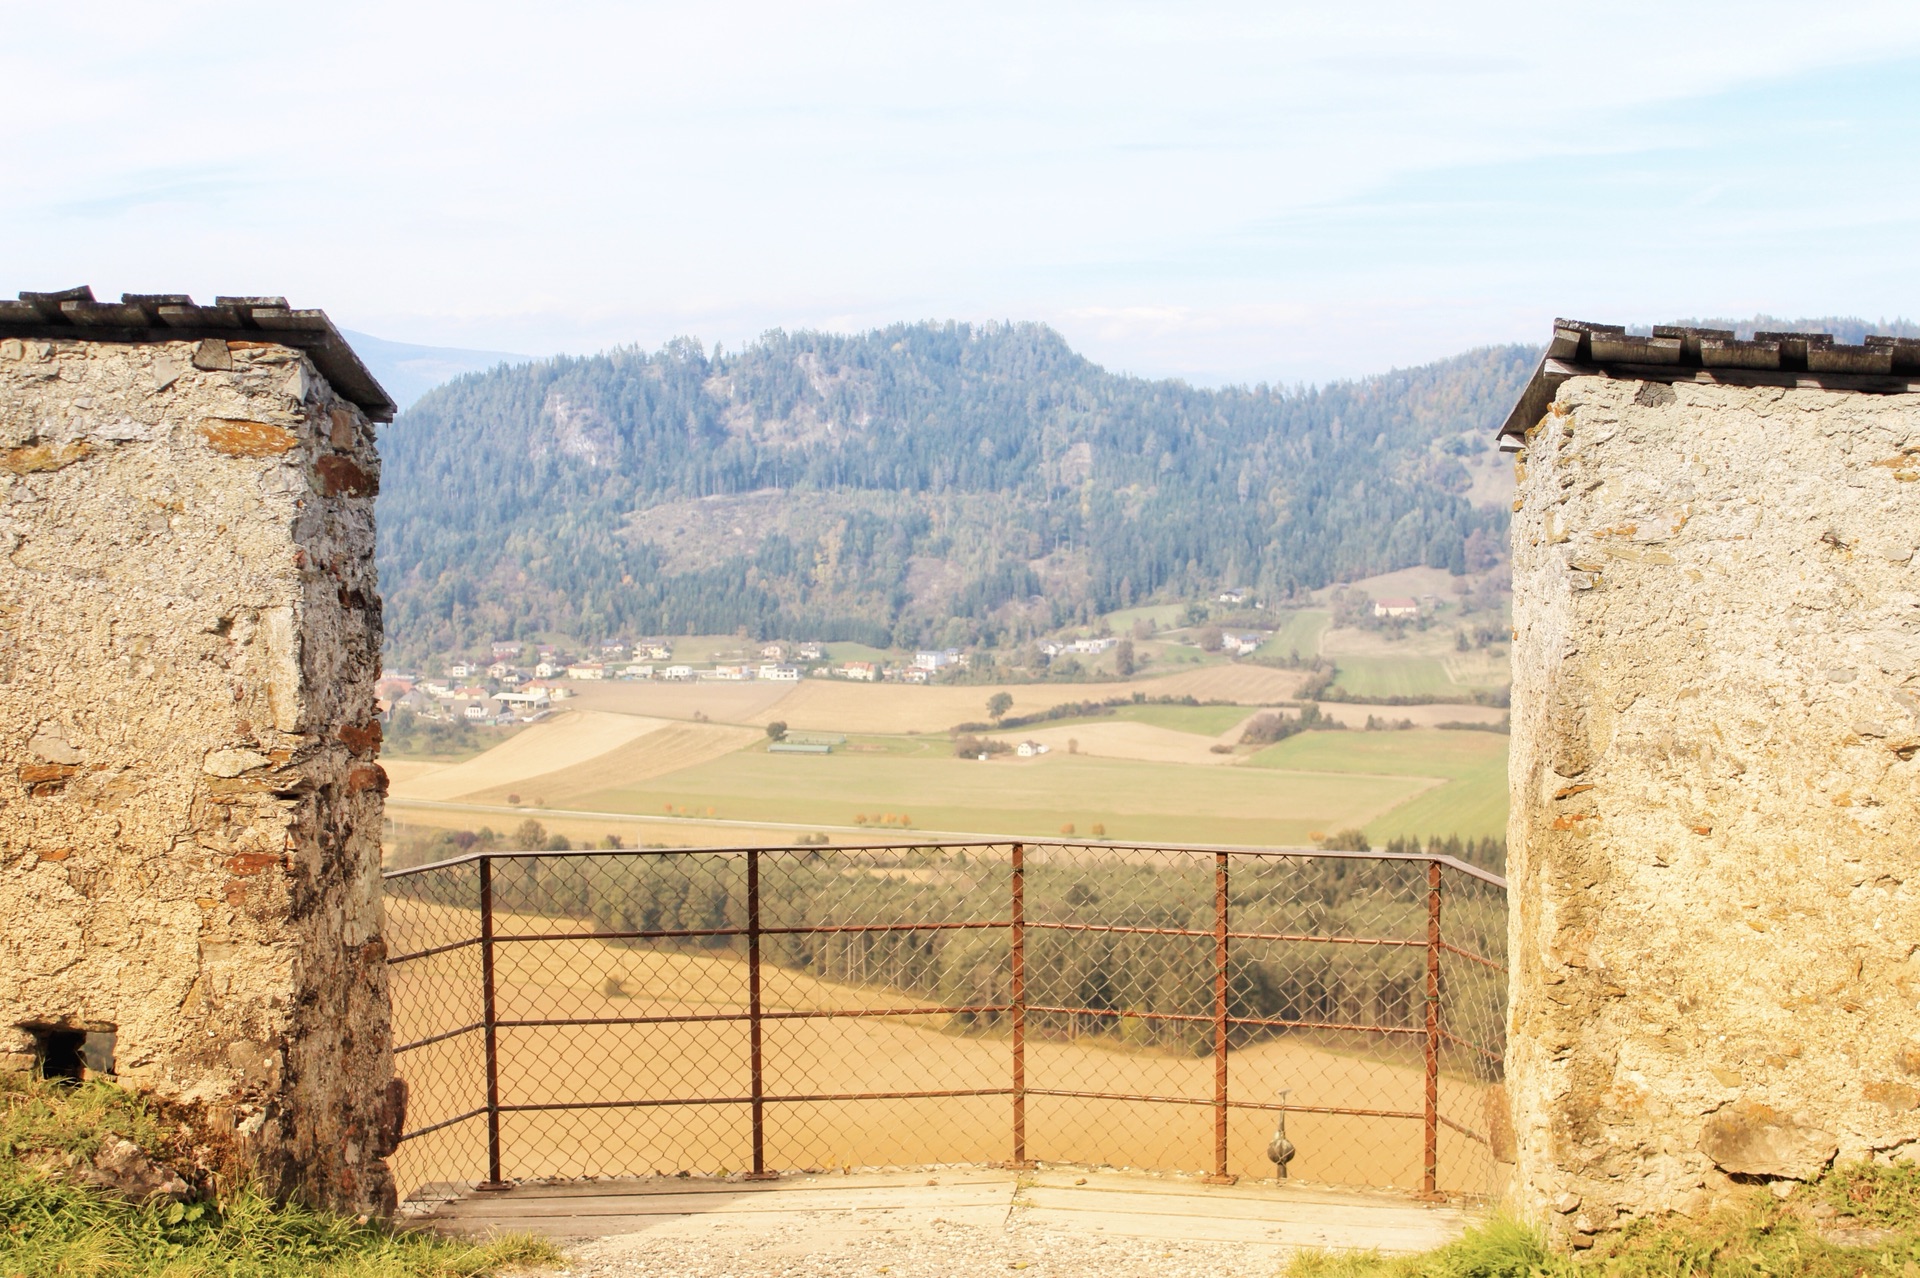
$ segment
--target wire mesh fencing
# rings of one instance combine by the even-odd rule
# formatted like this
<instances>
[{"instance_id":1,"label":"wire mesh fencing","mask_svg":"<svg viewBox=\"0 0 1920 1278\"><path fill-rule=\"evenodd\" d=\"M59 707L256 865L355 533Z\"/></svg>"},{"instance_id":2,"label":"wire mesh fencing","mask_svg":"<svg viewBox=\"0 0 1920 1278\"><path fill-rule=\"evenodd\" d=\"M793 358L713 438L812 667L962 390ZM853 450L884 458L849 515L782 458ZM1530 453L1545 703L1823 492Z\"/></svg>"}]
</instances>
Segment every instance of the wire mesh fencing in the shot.
<instances>
[{"instance_id":1,"label":"wire mesh fencing","mask_svg":"<svg viewBox=\"0 0 1920 1278\"><path fill-rule=\"evenodd\" d=\"M1295 1151L1286 1173L1312 1181L1470 1195L1489 1192L1504 1142L1505 882L1442 856L1007 842L903 846L484 853L386 875L396 1058L411 1093L409 1127L393 1161L405 1195L428 1199L510 1179L687 1172L771 1175L781 1170L1052 1161L1270 1178L1269 1140L1282 1123Z\"/></svg>"}]
</instances>

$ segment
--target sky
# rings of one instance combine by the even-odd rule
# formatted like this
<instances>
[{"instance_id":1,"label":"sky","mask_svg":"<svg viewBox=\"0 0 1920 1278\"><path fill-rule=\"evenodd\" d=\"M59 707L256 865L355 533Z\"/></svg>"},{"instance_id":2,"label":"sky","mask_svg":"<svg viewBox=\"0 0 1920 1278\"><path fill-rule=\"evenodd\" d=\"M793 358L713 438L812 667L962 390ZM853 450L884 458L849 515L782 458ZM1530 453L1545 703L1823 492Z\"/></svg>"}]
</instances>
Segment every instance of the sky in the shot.
<instances>
[{"instance_id":1,"label":"sky","mask_svg":"<svg viewBox=\"0 0 1920 1278\"><path fill-rule=\"evenodd\" d=\"M771 327L856 331L906 319L1043 320L1109 369L1200 382L1316 382L1414 364L1486 343L1543 340L1554 315L1633 324L1709 314L1916 316L1920 298L1920 4L1896 2L1482 3L968 3L422 3L0 2L0 76L11 103L0 160L0 292L91 284L97 291L275 294L388 340L548 355L691 336L736 347Z\"/></svg>"}]
</instances>

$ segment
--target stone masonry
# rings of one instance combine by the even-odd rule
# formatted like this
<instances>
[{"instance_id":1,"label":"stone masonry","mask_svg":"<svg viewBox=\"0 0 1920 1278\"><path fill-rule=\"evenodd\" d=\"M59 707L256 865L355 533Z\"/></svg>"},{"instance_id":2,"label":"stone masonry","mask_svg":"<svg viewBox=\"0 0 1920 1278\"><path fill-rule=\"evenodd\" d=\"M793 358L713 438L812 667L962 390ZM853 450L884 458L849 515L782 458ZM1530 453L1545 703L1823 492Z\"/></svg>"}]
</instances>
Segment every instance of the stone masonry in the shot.
<instances>
[{"instance_id":1,"label":"stone masonry","mask_svg":"<svg viewBox=\"0 0 1920 1278\"><path fill-rule=\"evenodd\" d=\"M1562 322L1551 353L1506 429L1518 479L1513 528L1515 615L1510 851L1512 971L1508 1079L1516 1136L1518 1205L1573 1247L1643 1213L1704 1210L1737 1183L1805 1181L1833 1161L1920 1155L1920 567L1920 346L1880 342L1860 349L1794 337L1658 329L1650 340Z\"/></svg>"},{"instance_id":2,"label":"stone masonry","mask_svg":"<svg viewBox=\"0 0 1920 1278\"><path fill-rule=\"evenodd\" d=\"M33 1067L53 1044L90 1030L88 1065L174 1104L271 1192L345 1210L389 1210L394 1193L384 1160L398 1137L405 1097L393 1075L378 873L384 782L374 695L382 631L374 568L375 418L393 408L320 313L289 311L280 299L129 298L116 307L81 290L0 303L0 1013L0 1067Z\"/></svg>"}]
</instances>

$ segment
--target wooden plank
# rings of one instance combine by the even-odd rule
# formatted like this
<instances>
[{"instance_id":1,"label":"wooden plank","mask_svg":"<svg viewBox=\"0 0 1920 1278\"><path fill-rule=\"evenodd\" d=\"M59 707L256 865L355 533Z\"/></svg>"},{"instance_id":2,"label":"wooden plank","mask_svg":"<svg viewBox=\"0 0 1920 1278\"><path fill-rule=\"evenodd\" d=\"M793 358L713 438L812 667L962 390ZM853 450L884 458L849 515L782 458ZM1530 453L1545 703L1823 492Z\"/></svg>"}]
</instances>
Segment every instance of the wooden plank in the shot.
<instances>
[{"instance_id":1,"label":"wooden plank","mask_svg":"<svg viewBox=\"0 0 1920 1278\"><path fill-rule=\"evenodd\" d=\"M635 1195L588 1198L524 1200L468 1200L433 1215L435 1219L498 1219L511 1218L614 1217L637 1215L713 1214L884 1211L899 1207L969 1207L1012 1200L1012 1186L980 1185L916 1189L870 1189L831 1193L771 1194L747 1192L739 1194Z\"/></svg>"},{"instance_id":2,"label":"wooden plank","mask_svg":"<svg viewBox=\"0 0 1920 1278\"><path fill-rule=\"evenodd\" d=\"M530 1233L549 1238L604 1238L638 1234L661 1238L710 1238L719 1233L761 1233L773 1222L765 1215L695 1214L583 1218L570 1217L519 1217L485 1221L430 1221L424 1227L443 1236L477 1238L503 1232ZM817 1231L848 1237L930 1229L939 1224L962 1225L996 1230L1004 1226L1008 1210L1003 1204L989 1207L907 1208L855 1216L844 1213L818 1213L774 1218L784 1227L811 1224Z\"/></svg>"},{"instance_id":3,"label":"wooden plank","mask_svg":"<svg viewBox=\"0 0 1920 1278\"><path fill-rule=\"evenodd\" d=\"M1048 1169L1029 1175L1029 1184L1065 1188L1079 1187L1156 1196L1186 1196L1211 1200L1234 1199L1262 1202L1292 1202L1410 1210L1422 1212L1454 1210L1448 1207L1420 1202L1409 1195L1388 1190L1370 1190L1296 1182L1242 1180L1232 1185L1209 1185L1200 1180L1138 1174L1066 1169Z\"/></svg>"},{"instance_id":4,"label":"wooden plank","mask_svg":"<svg viewBox=\"0 0 1920 1278\"><path fill-rule=\"evenodd\" d=\"M474 1201L503 1201L545 1197L604 1196L649 1194L742 1193L776 1193L856 1187L889 1188L924 1187L931 1181L943 1186L965 1184L1012 1184L1015 1178L1012 1172L990 1168L959 1168L912 1172L857 1173L850 1176L833 1173L782 1174L777 1180L755 1181L668 1177L641 1177L589 1179L519 1185L502 1193L475 1196Z\"/></svg>"}]
</instances>

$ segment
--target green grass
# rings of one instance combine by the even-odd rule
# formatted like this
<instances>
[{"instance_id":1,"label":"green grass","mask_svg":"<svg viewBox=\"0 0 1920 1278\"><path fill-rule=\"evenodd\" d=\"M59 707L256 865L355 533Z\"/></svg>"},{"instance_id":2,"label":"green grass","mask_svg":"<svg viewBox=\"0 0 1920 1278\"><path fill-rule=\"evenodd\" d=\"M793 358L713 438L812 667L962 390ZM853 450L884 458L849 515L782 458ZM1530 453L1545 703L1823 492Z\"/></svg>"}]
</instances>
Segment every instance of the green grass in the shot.
<instances>
[{"instance_id":1,"label":"green grass","mask_svg":"<svg viewBox=\"0 0 1920 1278\"><path fill-rule=\"evenodd\" d=\"M897 654L889 650L847 641L824 644L825 659L835 665L856 661L883 663L893 659Z\"/></svg>"},{"instance_id":2,"label":"green grass","mask_svg":"<svg viewBox=\"0 0 1920 1278\"><path fill-rule=\"evenodd\" d=\"M1363 824L1369 840L1377 845L1392 837L1458 834L1462 837L1505 836L1508 808L1507 767L1509 737L1495 733L1418 729L1402 731L1306 732L1260 751L1247 761L1250 767L1342 773L1364 773L1445 778L1446 784L1416 795Z\"/></svg>"},{"instance_id":3,"label":"green grass","mask_svg":"<svg viewBox=\"0 0 1920 1278\"><path fill-rule=\"evenodd\" d=\"M1114 635L1128 636L1135 621L1144 616L1157 630L1175 626L1185 608L1184 604L1170 604L1150 605L1118 610L1104 615L1104 619Z\"/></svg>"},{"instance_id":4,"label":"green grass","mask_svg":"<svg viewBox=\"0 0 1920 1278\"><path fill-rule=\"evenodd\" d=\"M125 1137L162 1162L172 1157L171 1132L138 1097L100 1081L69 1087L11 1077L0 1082L0 1271L10 1278L161 1276L165 1278L319 1278L481 1278L511 1267L555 1265L561 1258L551 1244L518 1235L475 1245L394 1229L386 1223L277 1204L243 1186L210 1198L140 1207L74 1183L70 1171L113 1136Z\"/></svg>"},{"instance_id":5,"label":"green grass","mask_svg":"<svg viewBox=\"0 0 1920 1278\"><path fill-rule=\"evenodd\" d=\"M1334 688L1328 695L1327 700L1338 700L1341 689L1359 696L1463 696L1463 689L1450 678L1441 660L1435 657L1410 655L1406 657L1341 657L1336 660L1337 674Z\"/></svg>"},{"instance_id":6,"label":"green grass","mask_svg":"<svg viewBox=\"0 0 1920 1278\"><path fill-rule=\"evenodd\" d=\"M1218 706L1147 705L1124 706L1117 709L1115 718L1139 722L1177 731L1212 737L1227 731L1255 712L1252 708L1234 705Z\"/></svg>"},{"instance_id":7,"label":"green grass","mask_svg":"<svg viewBox=\"0 0 1920 1278\"><path fill-rule=\"evenodd\" d=\"M612 789L577 799L577 807L651 815L672 804L728 819L846 826L856 814L909 814L916 828L1040 837L1056 833L1069 822L1083 835L1098 821L1113 838L1149 841L1299 845L1309 832L1359 825L1413 796L1428 783L1411 778L1306 776L1270 769L1176 766L1054 753L1033 763L839 752L829 756L773 755L747 750L632 787Z\"/></svg>"},{"instance_id":8,"label":"green grass","mask_svg":"<svg viewBox=\"0 0 1920 1278\"><path fill-rule=\"evenodd\" d=\"M1452 1244L1419 1255L1389 1258L1373 1253L1296 1253L1283 1272L1286 1278L1671 1278L1680 1274L1690 1278L1859 1278L1866 1275L1910 1275L1920 1271L1920 1173L1912 1162L1881 1166L1863 1163L1837 1167L1782 1202L1761 1188L1731 1198L1721 1209L1697 1221L1671 1214L1635 1222L1584 1252L1553 1254L1537 1231L1510 1219L1497 1218L1470 1230ZM1822 1229L1835 1227L1855 1231L1882 1231L1880 1237L1857 1246L1830 1239Z\"/></svg>"},{"instance_id":9,"label":"green grass","mask_svg":"<svg viewBox=\"0 0 1920 1278\"><path fill-rule=\"evenodd\" d=\"M1302 659L1309 659L1318 653L1321 639L1331 622L1331 614L1325 610L1310 609L1278 614L1275 619L1284 622L1256 654L1261 657L1286 658L1296 652Z\"/></svg>"}]
</instances>

